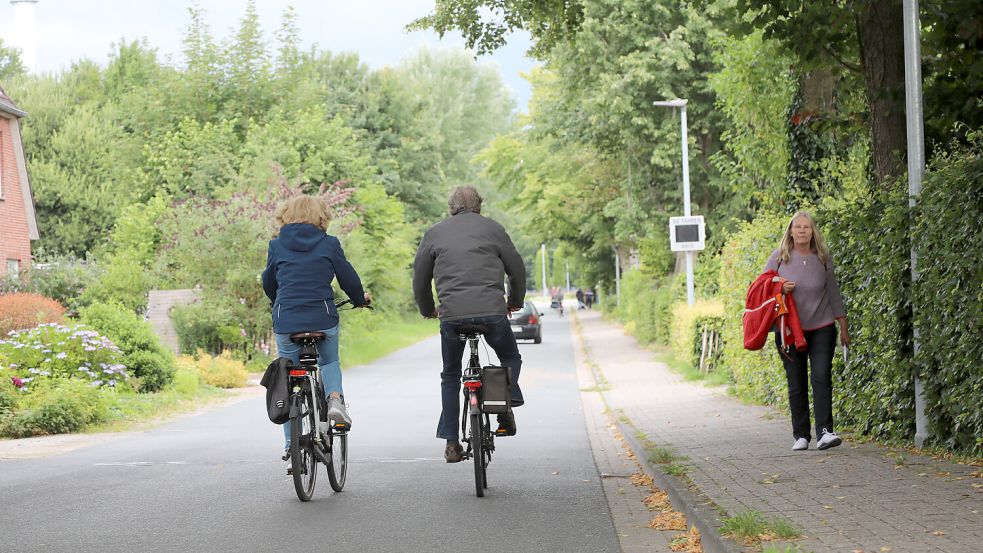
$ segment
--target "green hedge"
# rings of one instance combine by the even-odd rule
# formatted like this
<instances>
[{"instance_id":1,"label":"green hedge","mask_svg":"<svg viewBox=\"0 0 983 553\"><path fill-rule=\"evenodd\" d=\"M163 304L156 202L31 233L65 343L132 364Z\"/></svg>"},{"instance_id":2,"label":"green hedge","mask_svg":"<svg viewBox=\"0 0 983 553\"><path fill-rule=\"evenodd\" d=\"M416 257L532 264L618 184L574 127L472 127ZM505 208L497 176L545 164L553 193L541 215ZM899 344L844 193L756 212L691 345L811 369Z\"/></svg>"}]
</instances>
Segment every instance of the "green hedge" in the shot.
<instances>
[{"instance_id":1,"label":"green hedge","mask_svg":"<svg viewBox=\"0 0 983 553\"><path fill-rule=\"evenodd\" d=\"M983 307L983 142L983 131L971 135L971 145L939 159L929 168L918 204L915 232L919 278L914 287L915 306L914 319L919 332L919 351L916 361L924 384L930 428L934 443L952 448L983 450Z\"/></svg>"},{"instance_id":2,"label":"green hedge","mask_svg":"<svg viewBox=\"0 0 983 553\"><path fill-rule=\"evenodd\" d=\"M606 305L620 321L624 323L628 332L644 344L655 342L664 345L669 344L672 315L671 309L673 304L686 297L685 284L685 275L678 275L656 278L638 269L633 269L625 273L621 283L621 300L617 306L613 306L613 301Z\"/></svg>"},{"instance_id":3,"label":"green hedge","mask_svg":"<svg viewBox=\"0 0 983 553\"><path fill-rule=\"evenodd\" d=\"M909 221L906 187L897 182L878 191L827 201L816 215L827 239L846 310L852 342L848 367L837 357L833 365L834 413L838 426L847 425L862 433L883 439L910 440L914 434L914 406L912 349L910 320Z\"/></svg>"},{"instance_id":4,"label":"green hedge","mask_svg":"<svg viewBox=\"0 0 983 553\"><path fill-rule=\"evenodd\" d=\"M92 424L103 422L109 419L111 399L105 392L81 380L59 378L46 381L39 389L25 398L17 412L10 416L0 418L0 435L18 438L29 436L77 432Z\"/></svg>"},{"instance_id":5,"label":"green hedge","mask_svg":"<svg viewBox=\"0 0 983 553\"><path fill-rule=\"evenodd\" d=\"M721 302L716 300L698 300L691 306L684 301L676 303L672 308L672 318L670 346L676 359L684 361L693 367L698 369L702 348L702 330L705 323L714 329L721 329L723 317L723 306Z\"/></svg>"},{"instance_id":6,"label":"green hedge","mask_svg":"<svg viewBox=\"0 0 983 553\"><path fill-rule=\"evenodd\" d=\"M731 374L733 381L733 389L738 395L758 402L787 405L787 387L784 370L777 352L769 341L760 351L748 351L743 348L743 335L742 318L748 287L761 272L778 243L788 216L776 214L763 214L750 223L742 223L735 233L731 235L721 252L719 280L719 297L723 304L724 320L722 335L724 343L720 367Z\"/></svg>"}]
</instances>

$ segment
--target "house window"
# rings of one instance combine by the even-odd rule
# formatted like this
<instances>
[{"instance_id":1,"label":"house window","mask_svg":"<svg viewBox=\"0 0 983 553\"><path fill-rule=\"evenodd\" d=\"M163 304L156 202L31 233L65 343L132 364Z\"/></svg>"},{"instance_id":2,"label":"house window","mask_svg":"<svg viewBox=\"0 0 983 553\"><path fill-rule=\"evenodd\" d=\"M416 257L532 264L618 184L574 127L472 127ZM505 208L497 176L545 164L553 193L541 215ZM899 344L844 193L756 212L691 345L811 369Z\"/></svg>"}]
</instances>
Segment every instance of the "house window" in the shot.
<instances>
[{"instance_id":1,"label":"house window","mask_svg":"<svg viewBox=\"0 0 983 553\"><path fill-rule=\"evenodd\" d=\"M16 259L7 259L6 273L8 278L16 281L19 277L20 267L20 261Z\"/></svg>"}]
</instances>

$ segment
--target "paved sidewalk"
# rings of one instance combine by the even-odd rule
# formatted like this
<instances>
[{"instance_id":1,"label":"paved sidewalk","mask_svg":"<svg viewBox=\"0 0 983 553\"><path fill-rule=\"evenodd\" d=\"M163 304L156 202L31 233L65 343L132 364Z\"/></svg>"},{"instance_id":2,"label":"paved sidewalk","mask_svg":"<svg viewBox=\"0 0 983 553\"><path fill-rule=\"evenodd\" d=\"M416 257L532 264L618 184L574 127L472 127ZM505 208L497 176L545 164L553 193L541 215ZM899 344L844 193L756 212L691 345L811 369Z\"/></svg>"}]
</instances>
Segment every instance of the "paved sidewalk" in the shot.
<instances>
[{"instance_id":1,"label":"paved sidewalk","mask_svg":"<svg viewBox=\"0 0 983 553\"><path fill-rule=\"evenodd\" d=\"M609 407L657 446L672 448L686 458L687 475L698 494L704 495L731 516L753 509L770 518L784 518L792 522L804 536L792 543L801 551L978 553L983 550L983 481L977 468L904 453L903 463L896 462L891 450L871 445L853 445L848 439L838 448L818 452L813 442L807 452L791 452L792 437L787 414L771 408L745 405L721 389L685 382L616 325L603 321L597 311L578 313L585 350L609 384L603 394ZM641 460L648 454L636 452Z\"/></svg>"}]
</instances>

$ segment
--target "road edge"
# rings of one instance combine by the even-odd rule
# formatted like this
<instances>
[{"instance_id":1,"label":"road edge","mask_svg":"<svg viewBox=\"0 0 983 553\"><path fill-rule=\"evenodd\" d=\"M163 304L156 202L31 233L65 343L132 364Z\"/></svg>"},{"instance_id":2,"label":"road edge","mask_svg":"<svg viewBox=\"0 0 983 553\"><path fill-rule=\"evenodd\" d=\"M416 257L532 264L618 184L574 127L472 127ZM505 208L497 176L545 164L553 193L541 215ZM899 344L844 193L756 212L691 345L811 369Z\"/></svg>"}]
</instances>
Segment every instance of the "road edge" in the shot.
<instances>
[{"instance_id":1,"label":"road edge","mask_svg":"<svg viewBox=\"0 0 983 553\"><path fill-rule=\"evenodd\" d=\"M613 417L611 405L604 392L607 382L601 370L593 360L583 333L582 326L575 312L571 312L574 323L571 326L579 352L575 357L576 363L583 363L596 384L597 392L608 409L608 416L617 427L645 473L651 477L658 487L666 492L672 505L684 514L689 525L697 528L700 533L702 547L706 553L746 553L748 550L737 543L722 536L720 532L721 521L711 500L701 492L692 490L690 484L678 478L655 469L649 461L647 451L636 435L638 430L627 416Z\"/></svg>"}]
</instances>

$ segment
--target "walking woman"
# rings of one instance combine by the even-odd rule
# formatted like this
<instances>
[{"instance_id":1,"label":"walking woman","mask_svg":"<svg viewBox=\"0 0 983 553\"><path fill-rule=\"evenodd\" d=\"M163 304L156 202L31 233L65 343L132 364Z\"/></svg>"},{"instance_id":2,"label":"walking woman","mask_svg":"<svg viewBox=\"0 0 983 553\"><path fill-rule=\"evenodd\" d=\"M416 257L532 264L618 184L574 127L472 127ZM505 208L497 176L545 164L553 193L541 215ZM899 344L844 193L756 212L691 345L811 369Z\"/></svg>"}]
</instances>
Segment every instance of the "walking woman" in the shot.
<instances>
[{"instance_id":1,"label":"walking woman","mask_svg":"<svg viewBox=\"0 0 983 553\"><path fill-rule=\"evenodd\" d=\"M789 221L778 249L770 257L764 270L776 270L783 283L783 293L793 295L808 346L805 351L782 350L780 335L776 331L776 342L786 372L794 440L793 451L807 450L811 439L810 426L809 392L808 387L811 381L813 393L817 448L821 450L840 445L843 441L835 434L832 410L832 391L831 370L837 331L835 322L839 324L839 340L846 347L850 341L843 302L836 280L831 259L821 234L810 214L800 210ZM811 375L806 368L811 365Z\"/></svg>"}]
</instances>

